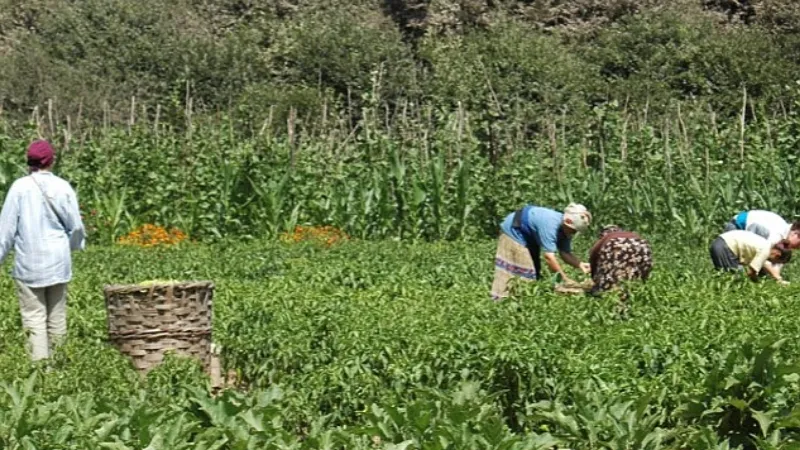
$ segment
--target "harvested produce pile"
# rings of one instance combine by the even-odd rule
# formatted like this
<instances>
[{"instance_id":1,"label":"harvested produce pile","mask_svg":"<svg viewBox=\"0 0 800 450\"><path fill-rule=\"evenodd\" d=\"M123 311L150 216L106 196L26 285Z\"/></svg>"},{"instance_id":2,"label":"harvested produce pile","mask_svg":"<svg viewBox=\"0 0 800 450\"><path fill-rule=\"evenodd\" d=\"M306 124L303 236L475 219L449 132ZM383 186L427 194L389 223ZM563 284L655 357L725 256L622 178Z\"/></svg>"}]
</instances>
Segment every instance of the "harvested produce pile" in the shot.
<instances>
[{"instance_id":1,"label":"harvested produce pile","mask_svg":"<svg viewBox=\"0 0 800 450\"><path fill-rule=\"evenodd\" d=\"M798 436L800 303L794 286L785 288L714 274L704 248L685 250L655 243L659 261L650 284L632 289L629 309L619 318L613 296L601 299L556 295L548 282L523 286L520 297L496 303L488 298L494 242L431 244L345 242L329 248L313 244L252 243L184 248L120 246L76 254L76 280L71 287L70 340L48 370L28 366L15 302L0 301L0 382L9 384L0 389L0 448L45 448L186 449L203 448L470 449L607 448L612 449L721 448L724 441L747 448L787 448ZM214 336L229 369L236 371L243 388L212 397L196 364L172 360L140 379L126 359L104 343L106 327L102 293L103 284L212 278L216 283ZM13 298L12 282L0 276L0 297Z\"/></svg>"}]
</instances>

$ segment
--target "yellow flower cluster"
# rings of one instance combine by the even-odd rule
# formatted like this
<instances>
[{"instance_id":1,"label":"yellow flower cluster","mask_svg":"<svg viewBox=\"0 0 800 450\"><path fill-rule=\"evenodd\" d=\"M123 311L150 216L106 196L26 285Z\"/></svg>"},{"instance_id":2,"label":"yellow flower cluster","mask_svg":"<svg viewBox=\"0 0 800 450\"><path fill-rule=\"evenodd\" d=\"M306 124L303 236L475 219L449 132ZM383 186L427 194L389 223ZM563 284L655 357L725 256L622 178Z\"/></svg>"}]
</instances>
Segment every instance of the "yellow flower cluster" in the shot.
<instances>
[{"instance_id":1,"label":"yellow flower cluster","mask_svg":"<svg viewBox=\"0 0 800 450\"><path fill-rule=\"evenodd\" d=\"M292 233L284 233L280 236L282 241L290 243L296 243L306 241L310 241L322 244L328 247L346 240L351 239L348 235L342 231L332 226L312 227L297 226Z\"/></svg>"},{"instance_id":2,"label":"yellow flower cluster","mask_svg":"<svg viewBox=\"0 0 800 450\"><path fill-rule=\"evenodd\" d=\"M145 224L131 232L127 235L120 238L118 242L123 245L133 245L143 247L151 247L165 245L174 245L184 241L187 237L185 233L178 229L174 228L168 230L164 227L151 224Z\"/></svg>"}]
</instances>

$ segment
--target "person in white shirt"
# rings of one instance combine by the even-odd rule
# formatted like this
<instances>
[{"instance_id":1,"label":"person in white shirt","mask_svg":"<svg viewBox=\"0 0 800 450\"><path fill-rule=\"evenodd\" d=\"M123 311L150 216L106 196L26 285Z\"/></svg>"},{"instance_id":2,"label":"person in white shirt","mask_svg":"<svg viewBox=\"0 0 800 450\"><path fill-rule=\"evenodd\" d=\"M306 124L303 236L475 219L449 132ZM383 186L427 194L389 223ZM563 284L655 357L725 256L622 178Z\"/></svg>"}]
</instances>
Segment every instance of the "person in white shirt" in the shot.
<instances>
[{"instance_id":1,"label":"person in white shirt","mask_svg":"<svg viewBox=\"0 0 800 450\"><path fill-rule=\"evenodd\" d=\"M731 219L724 227L724 231L740 230L744 230L752 232L766 239L773 246L782 241L787 241L789 249L795 249L800 248L800 222L788 223L779 215L773 212L764 210L753 210L749 211L742 211ZM780 272L782 269L783 264L772 264Z\"/></svg>"},{"instance_id":2,"label":"person in white shirt","mask_svg":"<svg viewBox=\"0 0 800 450\"><path fill-rule=\"evenodd\" d=\"M710 253L712 261L716 269L730 271L745 271L749 278L754 281L758 281L761 270L765 271L781 284L788 284L781 276L779 271L768 262L775 264L787 264L791 259L791 252L786 241L781 241L774 245L770 244L768 240L752 232L743 230L732 230L722 234L713 241L710 247Z\"/></svg>"},{"instance_id":3,"label":"person in white shirt","mask_svg":"<svg viewBox=\"0 0 800 450\"><path fill-rule=\"evenodd\" d=\"M64 341L67 329L66 314L67 286L72 277L71 250L83 250L85 243L85 234L76 194L68 182L50 172L55 161L55 151L47 141L37 140L30 144L27 154L29 174L16 180L7 192L0 216L0 263L13 248L15 255L12 273L18 294L23 327L29 334L29 350L32 360L41 360L51 356L53 347Z\"/></svg>"},{"instance_id":4,"label":"person in white shirt","mask_svg":"<svg viewBox=\"0 0 800 450\"><path fill-rule=\"evenodd\" d=\"M800 248L800 222L788 223L779 215L773 212L764 210L752 210L750 211L742 211L731 219L724 227L724 231L743 230L750 231L768 240L772 246L783 240L787 240L791 249Z\"/></svg>"}]
</instances>

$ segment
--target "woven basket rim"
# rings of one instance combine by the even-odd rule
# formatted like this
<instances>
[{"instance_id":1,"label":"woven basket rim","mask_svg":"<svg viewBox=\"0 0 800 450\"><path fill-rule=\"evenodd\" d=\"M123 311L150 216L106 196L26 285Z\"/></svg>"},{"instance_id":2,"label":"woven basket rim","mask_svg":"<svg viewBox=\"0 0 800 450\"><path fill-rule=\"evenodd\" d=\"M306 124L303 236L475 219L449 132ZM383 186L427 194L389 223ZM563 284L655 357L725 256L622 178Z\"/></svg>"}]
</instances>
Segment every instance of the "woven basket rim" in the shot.
<instances>
[{"instance_id":1,"label":"woven basket rim","mask_svg":"<svg viewBox=\"0 0 800 450\"><path fill-rule=\"evenodd\" d=\"M105 293L118 292L135 292L148 291L163 288L175 287L178 286L182 288L214 288L215 286L214 282L209 280L199 280L197 281L189 281L169 282L146 284L115 284L105 285L103 289Z\"/></svg>"},{"instance_id":2,"label":"woven basket rim","mask_svg":"<svg viewBox=\"0 0 800 450\"><path fill-rule=\"evenodd\" d=\"M182 289L216 289L213 281L204 280L202 281L180 281L172 283L135 284L108 284L103 287L103 293L107 296L110 294L126 294L134 292L140 292L144 293L158 290L178 287Z\"/></svg>"}]
</instances>

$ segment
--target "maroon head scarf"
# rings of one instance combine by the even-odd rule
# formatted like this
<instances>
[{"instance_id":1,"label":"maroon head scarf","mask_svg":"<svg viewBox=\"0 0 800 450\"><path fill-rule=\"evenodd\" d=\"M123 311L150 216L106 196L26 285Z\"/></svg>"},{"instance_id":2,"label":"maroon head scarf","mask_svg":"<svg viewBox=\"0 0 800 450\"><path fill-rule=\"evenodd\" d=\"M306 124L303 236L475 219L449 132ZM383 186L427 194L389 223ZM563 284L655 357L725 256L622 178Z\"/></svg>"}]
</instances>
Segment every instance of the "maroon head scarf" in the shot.
<instances>
[{"instance_id":1,"label":"maroon head scarf","mask_svg":"<svg viewBox=\"0 0 800 450\"><path fill-rule=\"evenodd\" d=\"M46 140L35 140L28 146L27 156L28 166L33 169L41 169L50 166L54 160L54 151L51 145Z\"/></svg>"}]
</instances>

